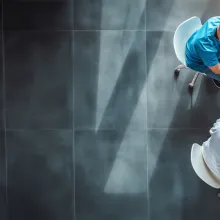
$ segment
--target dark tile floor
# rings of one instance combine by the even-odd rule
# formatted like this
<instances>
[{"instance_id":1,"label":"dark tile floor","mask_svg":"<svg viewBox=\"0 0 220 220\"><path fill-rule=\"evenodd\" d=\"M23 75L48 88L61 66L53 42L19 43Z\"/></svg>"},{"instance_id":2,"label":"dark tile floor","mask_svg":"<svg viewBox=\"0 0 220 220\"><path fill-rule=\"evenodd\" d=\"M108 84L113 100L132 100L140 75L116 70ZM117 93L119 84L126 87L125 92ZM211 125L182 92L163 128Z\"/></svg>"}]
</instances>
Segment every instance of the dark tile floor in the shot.
<instances>
[{"instance_id":1,"label":"dark tile floor","mask_svg":"<svg viewBox=\"0 0 220 220\"><path fill-rule=\"evenodd\" d=\"M209 128L219 116L220 104L220 93L207 78L200 76L192 95L188 93L187 87L194 74L186 69L175 79L173 73L174 68L179 64L175 56L172 41L175 29L184 20L195 15L201 17L202 21L219 13L220 2L216 0L166 0L120 0L8 0L3 2L3 17L0 9L0 88L0 220L33 220L86 220L90 219L101 220L174 220L217 219L219 215L219 201L216 197L216 192L201 181L194 172L190 163L190 148L194 142L201 144L208 136Z\"/></svg>"},{"instance_id":2,"label":"dark tile floor","mask_svg":"<svg viewBox=\"0 0 220 220\"><path fill-rule=\"evenodd\" d=\"M210 187L202 182L202 180L198 179L191 166L190 159L191 144L194 142L200 142L205 139L207 135L207 130L193 129L149 129L148 134L148 176L150 180L149 187L149 196L148 194L149 201L150 219L158 220L161 219L167 220L172 219L207 219L207 217L214 219L220 214L219 205L219 200L216 196L215 191Z\"/></svg>"},{"instance_id":3,"label":"dark tile floor","mask_svg":"<svg viewBox=\"0 0 220 220\"><path fill-rule=\"evenodd\" d=\"M147 190L147 171L146 148L144 144L143 137L144 134L140 135L133 134L133 137L140 137L139 142L131 140L132 134L128 134L124 137L127 141L124 144L118 132L112 131L103 131L96 133L93 131L77 131L74 133L75 139L76 166L75 170L76 174L75 190L76 212L77 219L86 219L90 218L103 219L144 219L148 215ZM136 149L134 151L134 145Z\"/></svg>"},{"instance_id":4,"label":"dark tile floor","mask_svg":"<svg viewBox=\"0 0 220 220\"><path fill-rule=\"evenodd\" d=\"M72 129L73 125L72 115L73 109L73 82L72 84L73 78L73 58L72 54L73 46L73 32L51 32L17 31L5 31L5 46L6 96L7 118L7 128L12 129L27 129L31 128L50 129Z\"/></svg>"},{"instance_id":5,"label":"dark tile floor","mask_svg":"<svg viewBox=\"0 0 220 220\"><path fill-rule=\"evenodd\" d=\"M6 168L6 157L5 140L5 133L1 128L0 133L0 218L4 220L8 218L6 218L7 214L7 197L6 192L7 194L6 186L7 188Z\"/></svg>"},{"instance_id":6,"label":"dark tile floor","mask_svg":"<svg viewBox=\"0 0 220 220\"><path fill-rule=\"evenodd\" d=\"M146 33L142 31L129 32L123 31L88 31L84 32L78 31L74 34L74 88L77 93L74 100L74 129L83 129L85 128L94 129L98 126L101 129L116 129L125 130L129 123L137 105L137 103L146 83L147 74L146 73ZM138 123L143 119L146 125L146 99L140 107L143 110ZM140 127L136 124L136 128Z\"/></svg>"},{"instance_id":7,"label":"dark tile floor","mask_svg":"<svg viewBox=\"0 0 220 220\"><path fill-rule=\"evenodd\" d=\"M8 219L16 219L19 215L19 219L72 219L74 200L74 185L73 164L72 131L64 130L48 131L50 130L32 131L25 130L21 131L8 131L6 136L7 140L7 169L8 173L7 177L8 207Z\"/></svg>"},{"instance_id":8,"label":"dark tile floor","mask_svg":"<svg viewBox=\"0 0 220 220\"><path fill-rule=\"evenodd\" d=\"M135 0L137 1L129 0L124 0L120 1L114 0L110 1L106 0L74 0L74 29L77 30L135 30L140 29L145 30L146 16L145 10L146 0Z\"/></svg>"},{"instance_id":9,"label":"dark tile floor","mask_svg":"<svg viewBox=\"0 0 220 220\"><path fill-rule=\"evenodd\" d=\"M0 120L0 129L1 131L4 127L4 122L3 118L4 112L4 96L5 90L4 92L5 88L4 85L3 81L4 83L3 68L3 60L2 53L1 51L0 58L0 67L1 65L0 73L0 89L1 87L0 96L0 117L1 115ZM0 49L2 52L2 32L0 32Z\"/></svg>"},{"instance_id":10,"label":"dark tile floor","mask_svg":"<svg viewBox=\"0 0 220 220\"><path fill-rule=\"evenodd\" d=\"M3 24L5 30L65 30L73 30L73 0L8 0L4 2L3 6L4 10L4 17Z\"/></svg>"}]
</instances>

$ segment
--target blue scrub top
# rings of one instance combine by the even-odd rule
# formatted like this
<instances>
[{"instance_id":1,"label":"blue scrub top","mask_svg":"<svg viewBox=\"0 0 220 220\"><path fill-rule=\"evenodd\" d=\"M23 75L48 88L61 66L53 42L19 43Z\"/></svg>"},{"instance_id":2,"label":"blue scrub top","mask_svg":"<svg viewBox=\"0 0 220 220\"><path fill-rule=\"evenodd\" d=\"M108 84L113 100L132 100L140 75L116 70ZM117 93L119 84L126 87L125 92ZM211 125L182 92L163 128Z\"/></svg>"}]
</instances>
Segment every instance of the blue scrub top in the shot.
<instances>
[{"instance_id":1,"label":"blue scrub top","mask_svg":"<svg viewBox=\"0 0 220 220\"><path fill-rule=\"evenodd\" d=\"M205 69L209 66L214 66L219 63L218 59L220 56L220 40L219 40L215 37L215 33L217 28L220 24L220 16L216 16L218 17L213 17L206 21L203 26L194 33L189 39L186 45L186 62L187 66L196 71L201 71Z\"/></svg>"}]
</instances>

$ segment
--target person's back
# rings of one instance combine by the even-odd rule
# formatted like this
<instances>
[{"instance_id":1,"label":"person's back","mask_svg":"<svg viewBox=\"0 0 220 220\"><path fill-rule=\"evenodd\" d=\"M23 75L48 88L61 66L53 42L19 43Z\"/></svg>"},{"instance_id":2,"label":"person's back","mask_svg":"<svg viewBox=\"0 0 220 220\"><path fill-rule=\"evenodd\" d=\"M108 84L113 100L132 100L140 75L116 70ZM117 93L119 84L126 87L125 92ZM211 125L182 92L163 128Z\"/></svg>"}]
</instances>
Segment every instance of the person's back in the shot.
<instances>
[{"instance_id":1,"label":"person's back","mask_svg":"<svg viewBox=\"0 0 220 220\"><path fill-rule=\"evenodd\" d=\"M218 59L220 56L220 41L217 37L216 32L217 34L217 28L220 24L220 16L216 16L218 17L213 17L207 20L202 27L195 32L190 38L187 43L186 48L186 62L187 66L197 71L202 71L206 69L207 67L214 66L219 63Z\"/></svg>"}]
</instances>

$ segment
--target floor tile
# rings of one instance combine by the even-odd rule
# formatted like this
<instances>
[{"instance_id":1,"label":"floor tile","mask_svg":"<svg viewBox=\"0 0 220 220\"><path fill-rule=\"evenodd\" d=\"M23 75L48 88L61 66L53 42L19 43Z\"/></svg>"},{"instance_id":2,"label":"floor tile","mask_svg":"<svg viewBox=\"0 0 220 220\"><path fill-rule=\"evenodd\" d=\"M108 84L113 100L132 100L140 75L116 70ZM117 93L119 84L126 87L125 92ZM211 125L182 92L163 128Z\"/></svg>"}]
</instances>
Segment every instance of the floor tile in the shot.
<instances>
[{"instance_id":1,"label":"floor tile","mask_svg":"<svg viewBox=\"0 0 220 220\"><path fill-rule=\"evenodd\" d=\"M0 29L2 29L2 2L0 2Z\"/></svg>"},{"instance_id":2,"label":"floor tile","mask_svg":"<svg viewBox=\"0 0 220 220\"><path fill-rule=\"evenodd\" d=\"M202 23L203 23L208 19L214 16L217 16L219 12L220 4L220 2L217 0L202 0L206 2L206 6L204 10L202 12L201 17L200 15L201 19Z\"/></svg>"},{"instance_id":3,"label":"floor tile","mask_svg":"<svg viewBox=\"0 0 220 220\"><path fill-rule=\"evenodd\" d=\"M4 114L3 116L4 112L3 114L4 102L4 87L3 80L4 82L3 75L3 67L2 63L3 65L2 52L2 34L0 31L0 130L4 128L4 122L3 124L4 120L3 121Z\"/></svg>"},{"instance_id":4,"label":"floor tile","mask_svg":"<svg viewBox=\"0 0 220 220\"><path fill-rule=\"evenodd\" d=\"M212 126L212 125L219 116L220 104L218 91L213 85L211 80L204 76L200 75L196 83L194 90L191 95L188 91L188 85L194 76L194 72L190 70L182 70L177 80L174 76L174 69L179 63L175 55L172 43L173 32L162 32L147 32L147 65L148 69L147 92L147 106L148 128L205 128ZM213 112L210 114L207 112Z\"/></svg>"},{"instance_id":5,"label":"floor tile","mask_svg":"<svg viewBox=\"0 0 220 220\"><path fill-rule=\"evenodd\" d=\"M8 187L8 219L40 219L44 220L48 219L59 220L63 219L72 220L74 211L73 206L74 187L73 162L73 144L72 146L73 135L72 131L31 131L25 130L21 131L7 132L7 149Z\"/></svg>"},{"instance_id":6,"label":"floor tile","mask_svg":"<svg viewBox=\"0 0 220 220\"><path fill-rule=\"evenodd\" d=\"M174 31L180 23L189 18L195 16L197 16L201 18L203 22L209 18L215 16L219 13L220 2L217 0L192 0L194 1L186 0L185 1L179 0L165 0L167 1L159 0L149 0L147 6L146 29L150 31L158 31L170 30Z\"/></svg>"},{"instance_id":7,"label":"floor tile","mask_svg":"<svg viewBox=\"0 0 220 220\"><path fill-rule=\"evenodd\" d=\"M134 1L130 0L123 0L119 1L115 0L110 1L106 0L74 0L74 29L77 30L143 30L145 27L145 16L146 18L145 9L146 0L138 0Z\"/></svg>"},{"instance_id":8,"label":"floor tile","mask_svg":"<svg viewBox=\"0 0 220 220\"><path fill-rule=\"evenodd\" d=\"M193 143L197 143L201 145L209 136L208 130L200 130L190 129L186 130L182 129L155 129L149 130L148 137L148 164L149 196L149 206L150 220L158 220L162 219L167 220L180 220L185 219L192 220L196 218L204 220L208 218L213 219L220 214L219 205L219 201L216 195L217 191L206 184L197 176L192 167L190 157L191 147Z\"/></svg>"},{"instance_id":9,"label":"floor tile","mask_svg":"<svg viewBox=\"0 0 220 220\"><path fill-rule=\"evenodd\" d=\"M133 129L143 130L144 122L146 125L146 105L147 101L146 90L146 56L145 52L146 42L146 36L145 32L139 31L135 32L117 31L107 31L95 32L85 31L83 32L77 31L74 36L74 98L74 126L77 130L86 128L93 129L110 129L125 130L128 126L133 116L137 119L133 125ZM134 116L136 109L138 109L139 115Z\"/></svg>"},{"instance_id":10,"label":"floor tile","mask_svg":"<svg viewBox=\"0 0 220 220\"><path fill-rule=\"evenodd\" d=\"M75 141L76 175L76 184L75 188L76 194L76 217L81 220L88 219L126 219L130 220L135 219L146 220L147 212L147 187L146 183L147 173L146 146L143 138L139 138L143 136L143 135L137 132L123 134L113 131L101 131L97 132L90 130L80 130L74 132Z\"/></svg>"},{"instance_id":11,"label":"floor tile","mask_svg":"<svg viewBox=\"0 0 220 220\"><path fill-rule=\"evenodd\" d=\"M21 129L34 128L49 129L72 128L73 121L72 120L73 89L72 56L72 32L9 32L11 31L5 33L5 44L6 78L7 126L10 129Z\"/></svg>"},{"instance_id":12,"label":"floor tile","mask_svg":"<svg viewBox=\"0 0 220 220\"><path fill-rule=\"evenodd\" d=\"M0 218L1 220L5 220L7 219L6 216L7 212L6 205L6 187L7 183L6 176L6 160L5 143L5 135L4 131L0 130Z\"/></svg>"},{"instance_id":13,"label":"floor tile","mask_svg":"<svg viewBox=\"0 0 220 220\"><path fill-rule=\"evenodd\" d=\"M11 30L53 30L71 30L73 27L73 0L8 0L4 2L4 29Z\"/></svg>"}]
</instances>

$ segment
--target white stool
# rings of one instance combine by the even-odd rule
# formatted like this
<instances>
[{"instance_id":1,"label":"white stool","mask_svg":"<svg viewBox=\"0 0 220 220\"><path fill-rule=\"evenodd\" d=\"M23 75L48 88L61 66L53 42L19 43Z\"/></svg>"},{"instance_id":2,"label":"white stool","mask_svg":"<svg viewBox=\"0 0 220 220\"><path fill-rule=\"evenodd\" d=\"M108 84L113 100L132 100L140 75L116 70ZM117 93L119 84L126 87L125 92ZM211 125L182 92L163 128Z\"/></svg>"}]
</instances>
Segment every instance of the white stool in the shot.
<instances>
[{"instance_id":1,"label":"white stool","mask_svg":"<svg viewBox=\"0 0 220 220\"><path fill-rule=\"evenodd\" d=\"M180 70L184 68L188 68L186 65L185 55L186 45L186 44L188 40L196 30L202 27L201 19L198 17L195 16L189 19L188 19L179 25L176 30L174 34L173 42L174 48L175 53L178 59L182 64L181 64L177 67L176 67L174 72L177 76L179 74ZM189 88L193 88L200 72L196 72L193 79L189 84ZM200 73L204 75L206 74L202 73Z\"/></svg>"}]
</instances>

